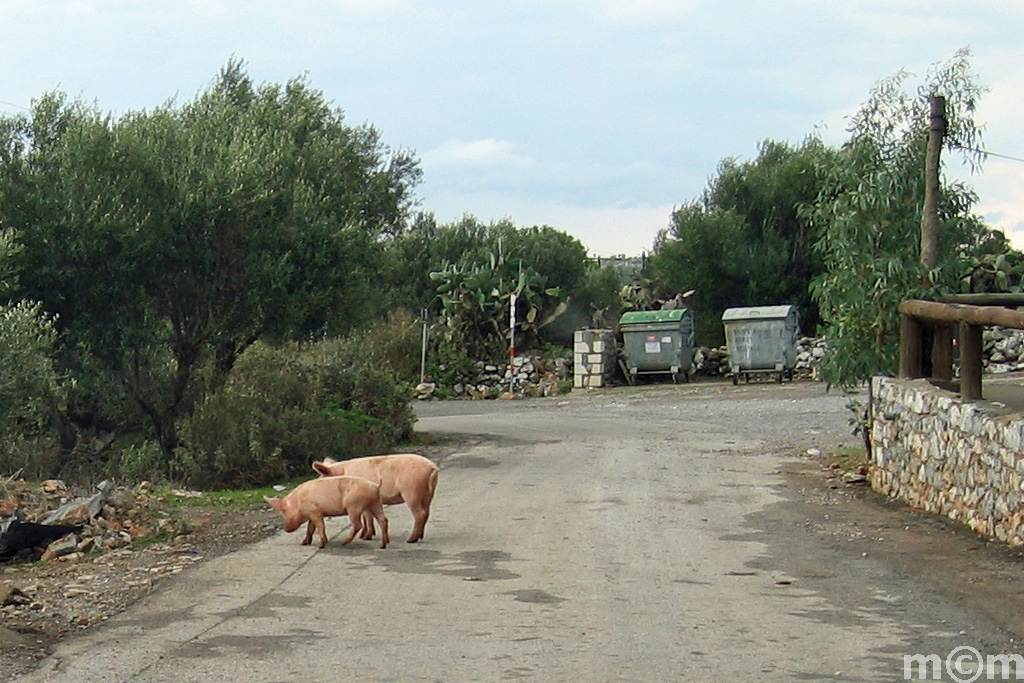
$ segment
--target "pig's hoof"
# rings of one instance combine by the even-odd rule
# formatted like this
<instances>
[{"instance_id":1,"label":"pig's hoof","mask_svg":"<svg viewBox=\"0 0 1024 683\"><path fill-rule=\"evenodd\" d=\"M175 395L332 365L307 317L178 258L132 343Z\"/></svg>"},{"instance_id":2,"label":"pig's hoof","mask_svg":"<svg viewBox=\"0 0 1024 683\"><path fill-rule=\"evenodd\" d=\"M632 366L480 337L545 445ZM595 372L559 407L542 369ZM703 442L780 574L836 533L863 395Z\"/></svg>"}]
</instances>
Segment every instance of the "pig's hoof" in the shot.
<instances>
[{"instance_id":1,"label":"pig's hoof","mask_svg":"<svg viewBox=\"0 0 1024 683\"><path fill-rule=\"evenodd\" d=\"M310 545L311 543L311 541L307 540L303 540L301 543L301 545Z\"/></svg>"}]
</instances>

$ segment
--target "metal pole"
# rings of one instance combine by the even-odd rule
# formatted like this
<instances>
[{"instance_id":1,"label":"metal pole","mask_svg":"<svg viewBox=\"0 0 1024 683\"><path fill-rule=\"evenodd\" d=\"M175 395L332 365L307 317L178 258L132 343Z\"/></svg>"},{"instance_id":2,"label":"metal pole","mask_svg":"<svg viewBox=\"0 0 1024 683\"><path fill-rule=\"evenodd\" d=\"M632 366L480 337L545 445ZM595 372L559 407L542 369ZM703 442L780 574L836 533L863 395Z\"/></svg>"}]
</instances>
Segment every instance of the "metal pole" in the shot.
<instances>
[{"instance_id":1,"label":"metal pole","mask_svg":"<svg viewBox=\"0 0 1024 683\"><path fill-rule=\"evenodd\" d=\"M428 337L428 309L424 307L421 311L422 323L423 323L422 330L421 361L421 370L420 374L422 382L426 382L427 378L425 369Z\"/></svg>"},{"instance_id":2,"label":"metal pole","mask_svg":"<svg viewBox=\"0 0 1024 683\"><path fill-rule=\"evenodd\" d=\"M509 383L510 381L509 391L514 393L514 383L515 371L514 367L515 349L516 308L517 304L518 292L512 292L510 300L510 335L509 358Z\"/></svg>"}]
</instances>

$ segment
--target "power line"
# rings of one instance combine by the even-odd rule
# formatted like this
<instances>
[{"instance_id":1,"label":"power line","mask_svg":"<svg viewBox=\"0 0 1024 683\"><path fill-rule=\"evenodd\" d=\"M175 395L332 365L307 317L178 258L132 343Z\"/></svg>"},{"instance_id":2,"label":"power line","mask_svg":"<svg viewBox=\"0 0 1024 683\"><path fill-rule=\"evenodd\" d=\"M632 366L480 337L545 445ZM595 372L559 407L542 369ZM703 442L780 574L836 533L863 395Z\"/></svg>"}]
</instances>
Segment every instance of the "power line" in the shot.
<instances>
[{"instance_id":1,"label":"power line","mask_svg":"<svg viewBox=\"0 0 1024 683\"><path fill-rule=\"evenodd\" d=\"M0 100L0 105L5 105L18 108L26 111L30 111L29 109L21 105L10 102Z\"/></svg>"},{"instance_id":2,"label":"power line","mask_svg":"<svg viewBox=\"0 0 1024 683\"><path fill-rule=\"evenodd\" d=\"M961 145L955 145L960 149L967 151L1005 159L1014 161L1024 163L1024 159L1007 155L995 153L984 150L968 147Z\"/></svg>"}]
</instances>

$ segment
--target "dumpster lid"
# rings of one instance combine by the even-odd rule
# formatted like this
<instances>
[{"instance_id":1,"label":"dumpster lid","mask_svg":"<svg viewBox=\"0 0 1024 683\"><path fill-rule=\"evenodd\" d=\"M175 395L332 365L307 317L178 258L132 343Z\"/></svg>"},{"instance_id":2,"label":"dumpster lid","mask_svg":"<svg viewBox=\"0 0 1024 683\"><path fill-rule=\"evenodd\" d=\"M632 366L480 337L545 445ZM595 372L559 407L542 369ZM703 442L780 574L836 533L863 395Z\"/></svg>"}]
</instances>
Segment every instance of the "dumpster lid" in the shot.
<instances>
[{"instance_id":1,"label":"dumpster lid","mask_svg":"<svg viewBox=\"0 0 1024 683\"><path fill-rule=\"evenodd\" d=\"M624 313L619 320L620 324L654 323L671 322L679 322L685 317L691 315L690 309L685 308L680 309L661 310L645 311L632 311Z\"/></svg>"},{"instance_id":2,"label":"dumpster lid","mask_svg":"<svg viewBox=\"0 0 1024 683\"><path fill-rule=\"evenodd\" d=\"M734 322L754 320L763 320L784 319L796 313L796 307L792 305L774 305L772 306L746 307L729 308L724 311L722 317L722 322Z\"/></svg>"}]
</instances>

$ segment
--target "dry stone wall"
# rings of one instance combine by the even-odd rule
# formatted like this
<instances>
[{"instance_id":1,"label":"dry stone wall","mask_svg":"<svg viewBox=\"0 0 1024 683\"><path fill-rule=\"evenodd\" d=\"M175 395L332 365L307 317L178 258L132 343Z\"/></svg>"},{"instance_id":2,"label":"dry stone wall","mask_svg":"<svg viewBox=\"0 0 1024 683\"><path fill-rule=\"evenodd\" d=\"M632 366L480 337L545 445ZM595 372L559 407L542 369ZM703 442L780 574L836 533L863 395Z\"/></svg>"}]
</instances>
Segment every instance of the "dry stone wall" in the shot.
<instances>
[{"instance_id":1,"label":"dry stone wall","mask_svg":"<svg viewBox=\"0 0 1024 683\"><path fill-rule=\"evenodd\" d=\"M979 533L1016 546L1024 545L1024 421L1019 414L1001 415L982 403L963 401L957 394L936 388L926 381L875 377L872 384L871 428L873 464L869 476L873 489L927 512L940 514L963 523Z\"/></svg>"}]
</instances>

